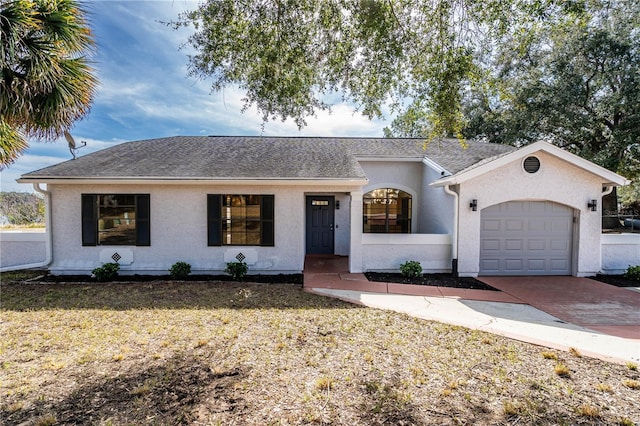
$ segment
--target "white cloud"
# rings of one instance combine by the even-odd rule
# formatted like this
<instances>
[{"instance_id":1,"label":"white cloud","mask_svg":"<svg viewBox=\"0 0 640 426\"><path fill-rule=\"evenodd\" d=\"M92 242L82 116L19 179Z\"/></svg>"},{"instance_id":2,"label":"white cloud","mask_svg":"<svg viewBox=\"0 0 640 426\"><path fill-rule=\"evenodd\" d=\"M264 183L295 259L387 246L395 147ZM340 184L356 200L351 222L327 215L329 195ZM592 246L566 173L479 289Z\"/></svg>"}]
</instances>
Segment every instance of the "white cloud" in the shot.
<instances>
[{"instance_id":1,"label":"white cloud","mask_svg":"<svg viewBox=\"0 0 640 426\"><path fill-rule=\"evenodd\" d=\"M188 52L190 48L179 50L194 29L185 28L175 31L159 22L175 19L180 12L197 7L197 2L180 0L161 1L104 1L90 2L91 24L97 36L98 50L95 64L100 84L91 113L83 120L78 122L71 131L78 142L85 140L89 146L78 151L79 156L126 141L177 135L243 135L358 136L382 136L382 128L389 123L381 120L371 121L354 111L354 106L340 101L340 97L335 95L326 99L338 102L330 111L318 111L315 117L307 118L307 127L299 130L293 120L268 122L263 126L261 115L254 106L242 113L245 93L237 87L227 87L223 91L211 93L209 80L187 77ZM31 185L18 185L14 181L21 175L71 158L66 142L62 139L54 143L33 142L28 152L13 165L0 173L1 190L31 190Z\"/></svg>"},{"instance_id":2,"label":"white cloud","mask_svg":"<svg viewBox=\"0 0 640 426\"><path fill-rule=\"evenodd\" d=\"M31 172L72 159L66 140L63 137L53 142L40 142L30 141L30 147L26 154L19 158L15 163L0 171L0 175L1 191L6 192L14 191L19 192L33 192L32 184L20 184L15 181L24 174ZM75 137L75 139L78 147L83 141L87 142L86 146L80 148L75 152L78 157L116 145L126 141L122 140L102 140L87 138Z\"/></svg>"}]
</instances>

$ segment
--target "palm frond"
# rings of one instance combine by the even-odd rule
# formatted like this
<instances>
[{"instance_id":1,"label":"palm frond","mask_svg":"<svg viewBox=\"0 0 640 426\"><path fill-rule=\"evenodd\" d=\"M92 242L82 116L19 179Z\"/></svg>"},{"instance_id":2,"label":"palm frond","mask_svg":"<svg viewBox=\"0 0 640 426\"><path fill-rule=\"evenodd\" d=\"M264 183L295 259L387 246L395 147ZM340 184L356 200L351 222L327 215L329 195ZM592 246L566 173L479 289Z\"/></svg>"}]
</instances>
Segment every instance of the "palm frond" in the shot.
<instances>
[{"instance_id":1,"label":"palm frond","mask_svg":"<svg viewBox=\"0 0 640 426\"><path fill-rule=\"evenodd\" d=\"M14 0L1 4L0 9L0 114L3 118L4 132L9 135L7 128L13 129L11 143L7 142L3 149L21 145L15 143L17 134L24 138L55 139L89 112L95 93L97 81L87 56L91 53L95 45L85 12L77 0ZM4 160L16 159L3 150L0 164L8 164Z\"/></svg>"}]
</instances>

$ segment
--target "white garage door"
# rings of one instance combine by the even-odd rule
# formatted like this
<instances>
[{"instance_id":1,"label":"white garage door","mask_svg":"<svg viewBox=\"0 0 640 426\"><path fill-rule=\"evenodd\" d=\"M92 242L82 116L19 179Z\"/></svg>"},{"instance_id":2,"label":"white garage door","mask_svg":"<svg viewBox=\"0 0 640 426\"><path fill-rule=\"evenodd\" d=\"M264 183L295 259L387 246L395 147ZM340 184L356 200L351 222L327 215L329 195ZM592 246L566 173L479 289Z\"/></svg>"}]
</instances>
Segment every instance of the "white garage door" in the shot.
<instances>
[{"instance_id":1,"label":"white garage door","mask_svg":"<svg viewBox=\"0 0 640 426\"><path fill-rule=\"evenodd\" d=\"M571 208L553 202L537 201L512 201L489 207L481 211L480 256L480 275L571 275L573 212Z\"/></svg>"}]
</instances>

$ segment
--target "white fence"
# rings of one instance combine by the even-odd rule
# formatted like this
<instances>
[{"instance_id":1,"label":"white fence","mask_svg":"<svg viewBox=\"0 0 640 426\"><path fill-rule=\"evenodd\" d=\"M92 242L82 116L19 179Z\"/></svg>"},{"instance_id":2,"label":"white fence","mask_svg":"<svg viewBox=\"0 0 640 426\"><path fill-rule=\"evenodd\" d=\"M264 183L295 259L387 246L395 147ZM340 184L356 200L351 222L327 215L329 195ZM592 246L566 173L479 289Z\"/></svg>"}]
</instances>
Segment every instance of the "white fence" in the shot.
<instances>
[{"instance_id":1,"label":"white fence","mask_svg":"<svg viewBox=\"0 0 640 426\"><path fill-rule=\"evenodd\" d=\"M601 239L601 269L604 274L620 274L626 271L629 266L633 266L640 265L640 234L620 233L622 234L602 234Z\"/></svg>"},{"instance_id":2,"label":"white fence","mask_svg":"<svg viewBox=\"0 0 640 426\"><path fill-rule=\"evenodd\" d=\"M21 265L25 265L44 262L46 258L46 232L43 230L30 230L28 231L4 231L0 232L0 268L18 267Z\"/></svg>"}]
</instances>

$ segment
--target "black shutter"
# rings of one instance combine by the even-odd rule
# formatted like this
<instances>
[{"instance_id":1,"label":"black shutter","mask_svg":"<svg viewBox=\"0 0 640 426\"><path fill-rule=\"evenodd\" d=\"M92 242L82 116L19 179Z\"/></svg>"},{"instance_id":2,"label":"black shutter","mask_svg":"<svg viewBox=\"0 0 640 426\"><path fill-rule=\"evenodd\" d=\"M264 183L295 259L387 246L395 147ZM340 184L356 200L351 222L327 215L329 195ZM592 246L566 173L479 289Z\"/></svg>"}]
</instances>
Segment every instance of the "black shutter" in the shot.
<instances>
[{"instance_id":1,"label":"black shutter","mask_svg":"<svg viewBox=\"0 0 640 426\"><path fill-rule=\"evenodd\" d=\"M261 198L261 246L274 246L274 195L263 195Z\"/></svg>"},{"instance_id":2,"label":"black shutter","mask_svg":"<svg viewBox=\"0 0 640 426\"><path fill-rule=\"evenodd\" d=\"M401 198L401 210L400 214L398 218L401 226L401 233L411 233L410 222L409 218L411 211L411 198Z\"/></svg>"},{"instance_id":3,"label":"black shutter","mask_svg":"<svg viewBox=\"0 0 640 426\"><path fill-rule=\"evenodd\" d=\"M136 246L150 246L150 194L141 194L136 196Z\"/></svg>"},{"instance_id":4,"label":"black shutter","mask_svg":"<svg viewBox=\"0 0 640 426\"><path fill-rule=\"evenodd\" d=\"M208 246L219 246L222 244L221 217L221 194L207 194L207 224Z\"/></svg>"},{"instance_id":5,"label":"black shutter","mask_svg":"<svg viewBox=\"0 0 640 426\"><path fill-rule=\"evenodd\" d=\"M97 246L97 195L90 195L82 194L81 209L82 246Z\"/></svg>"}]
</instances>

